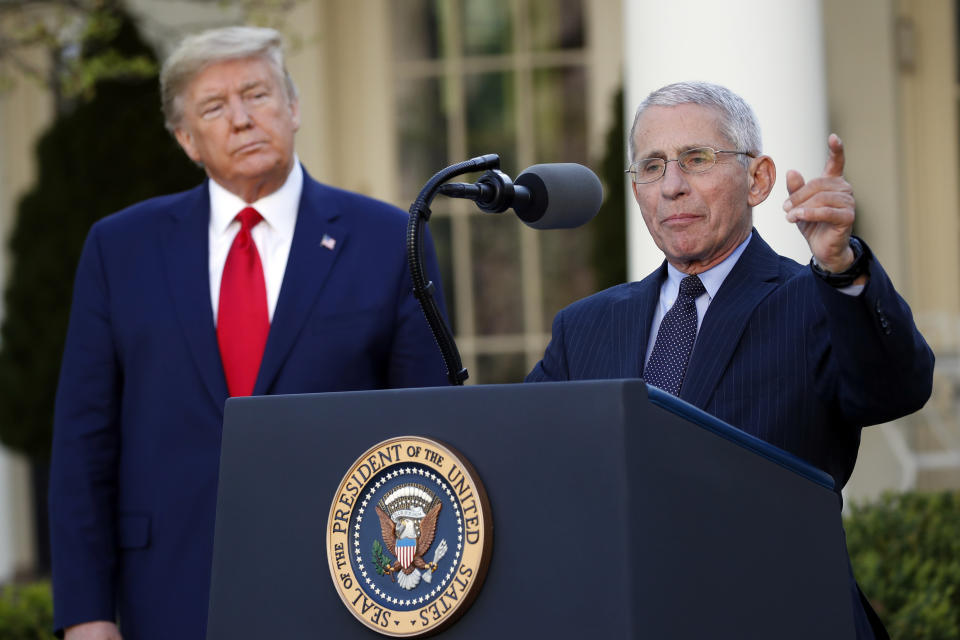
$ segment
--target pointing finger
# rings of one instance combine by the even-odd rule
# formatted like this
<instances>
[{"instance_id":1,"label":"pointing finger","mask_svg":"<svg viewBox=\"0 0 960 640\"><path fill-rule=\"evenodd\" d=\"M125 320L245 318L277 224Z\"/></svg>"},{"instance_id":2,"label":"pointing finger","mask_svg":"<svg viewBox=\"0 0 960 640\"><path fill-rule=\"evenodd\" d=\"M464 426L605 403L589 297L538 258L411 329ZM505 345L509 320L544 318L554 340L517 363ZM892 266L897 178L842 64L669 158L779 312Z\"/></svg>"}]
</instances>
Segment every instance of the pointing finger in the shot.
<instances>
[{"instance_id":1,"label":"pointing finger","mask_svg":"<svg viewBox=\"0 0 960 640\"><path fill-rule=\"evenodd\" d=\"M839 177L843 175L845 160L845 156L843 144L839 137L835 134L830 134L828 141L829 156L826 163L823 175L826 177Z\"/></svg>"}]
</instances>

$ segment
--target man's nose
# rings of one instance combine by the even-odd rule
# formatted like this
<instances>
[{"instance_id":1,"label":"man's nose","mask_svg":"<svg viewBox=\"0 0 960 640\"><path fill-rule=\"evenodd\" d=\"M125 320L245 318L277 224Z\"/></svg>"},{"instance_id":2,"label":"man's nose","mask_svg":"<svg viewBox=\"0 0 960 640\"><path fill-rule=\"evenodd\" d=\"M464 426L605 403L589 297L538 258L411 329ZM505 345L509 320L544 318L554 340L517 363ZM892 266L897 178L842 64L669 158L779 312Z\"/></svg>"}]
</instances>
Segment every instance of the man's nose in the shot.
<instances>
[{"instance_id":1,"label":"man's nose","mask_svg":"<svg viewBox=\"0 0 960 640\"><path fill-rule=\"evenodd\" d=\"M664 174L660 181L661 194L667 198L672 199L689 192L689 184L687 181L686 174L680 167L678 162L674 160L666 163Z\"/></svg>"},{"instance_id":2,"label":"man's nose","mask_svg":"<svg viewBox=\"0 0 960 640\"><path fill-rule=\"evenodd\" d=\"M230 99L228 104L230 121L233 127L239 129L246 128L251 122L250 115L242 99L238 97L234 97Z\"/></svg>"}]
</instances>

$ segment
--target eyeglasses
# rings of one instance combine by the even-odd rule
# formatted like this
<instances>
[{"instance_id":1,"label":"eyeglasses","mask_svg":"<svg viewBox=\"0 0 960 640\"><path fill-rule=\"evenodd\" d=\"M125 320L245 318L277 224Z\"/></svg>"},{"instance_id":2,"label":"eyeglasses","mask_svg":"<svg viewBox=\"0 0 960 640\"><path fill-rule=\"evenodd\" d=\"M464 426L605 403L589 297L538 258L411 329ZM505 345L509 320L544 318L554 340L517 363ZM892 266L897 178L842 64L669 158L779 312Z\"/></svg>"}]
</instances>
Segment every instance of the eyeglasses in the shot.
<instances>
[{"instance_id":1,"label":"eyeglasses","mask_svg":"<svg viewBox=\"0 0 960 640\"><path fill-rule=\"evenodd\" d=\"M717 161L717 155L722 153L746 155L750 157L756 157L754 153L741 151L719 150L708 147L700 147L681 152L675 161L662 158L646 158L631 163L625 173L630 174L633 182L637 184L645 184L657 181L665 174L667 163L676 162L683 171L690 174L704 173L714 167Z\"/></svg>"}]
</instances>

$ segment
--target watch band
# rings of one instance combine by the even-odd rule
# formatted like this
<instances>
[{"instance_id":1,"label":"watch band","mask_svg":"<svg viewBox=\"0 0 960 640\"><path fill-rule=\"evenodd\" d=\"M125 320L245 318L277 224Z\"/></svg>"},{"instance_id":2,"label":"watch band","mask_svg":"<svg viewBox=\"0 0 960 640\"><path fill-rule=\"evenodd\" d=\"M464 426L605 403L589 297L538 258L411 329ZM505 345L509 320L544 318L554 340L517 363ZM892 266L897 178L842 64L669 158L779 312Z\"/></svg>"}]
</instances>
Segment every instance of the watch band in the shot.
<instances>
[{"instance_id":1,"label":"watch band","mask_svg":"<svg viewBox=\"0 0 960 640\"><path fill-rule=\"evenodd\" d=\"M835 288L842 288L852 285L858 277L867 272L869 259L871 255L869 250L856 236L851 236L849 241L855 257L854 261L847 269L842 272L833 273L825 270L818 265L815 258L811 258L810 266L813 273Z\"/></svg>"}]
</instances>

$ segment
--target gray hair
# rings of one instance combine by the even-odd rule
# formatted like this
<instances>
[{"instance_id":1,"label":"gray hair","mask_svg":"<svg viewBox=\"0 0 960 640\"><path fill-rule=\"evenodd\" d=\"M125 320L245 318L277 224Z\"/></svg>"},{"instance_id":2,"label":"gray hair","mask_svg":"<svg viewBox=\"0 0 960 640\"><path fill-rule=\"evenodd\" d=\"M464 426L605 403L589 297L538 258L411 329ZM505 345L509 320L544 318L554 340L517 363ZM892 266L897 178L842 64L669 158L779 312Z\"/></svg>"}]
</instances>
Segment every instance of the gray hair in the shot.
<instances>
[{"instance_id":1,"label":"gray hair","mask_svg":"<svg viewBox=\"0 0 960 640\"><path fill-rule=\"evenodd\" d=\"M723 86L702 82L681 82L665 86L650 93L638 108L631 128L628 142L630 162L635 161L636 145L635 135L638 122L642 114L649 108L655 106L677 106L683 104L697 104L715 109L720 115L720 133L734 146L734 150L749 152L758 156L762 151L761 133L758 121L751 107L738 95ZM750 160L747 156L737 156L746 167Z\"/></svg>"},{"instance_id":2,"label":"gray hair","mask_svg":"<svg viewBox=\"0 0 960 640\"><path fill-rule=\"evenodd\" d=\"M182 116L182 99L184 90L196 75L212 64L226 61L249 58L262 58L274 69L278 80L282 82L288 101L295 101L299 95L284 62L282 37L276 29L242 26L232 26L209 30L186 37L166 60L161 68L160 77L161 100L166 128L172 132L180 123Z\"/></svg>"}]
</instances>

